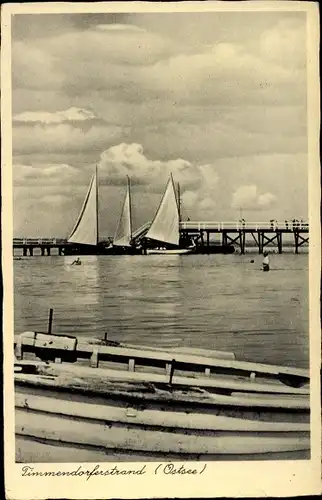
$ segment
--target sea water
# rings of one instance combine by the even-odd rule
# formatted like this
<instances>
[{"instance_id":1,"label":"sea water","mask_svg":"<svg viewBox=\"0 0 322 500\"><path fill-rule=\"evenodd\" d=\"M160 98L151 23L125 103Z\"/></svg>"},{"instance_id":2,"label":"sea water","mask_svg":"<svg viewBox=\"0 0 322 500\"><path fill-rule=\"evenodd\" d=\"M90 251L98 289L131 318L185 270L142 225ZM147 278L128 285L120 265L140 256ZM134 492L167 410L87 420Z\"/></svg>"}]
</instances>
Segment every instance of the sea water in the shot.
<instances>
[{"instance_id":1,"label":"sea water","mask_svg":"<svg viewBox=\"0 0 322 500\"><path fill-rule=\"evenodd\" d=\"M26 330L47 331L49 307L54 309L53 332L82 336L103 338L106 333L109 340L163 347L179 346L231 351L235 353L236 359L301 367L308 367L309 362L308 287L308 254L284 254L271 256L271 270L267 274L261 271L262 256L254 254L163 256L81 256L82 266L71 266L74 257L52 256L25 257L14 261L14 333L20 333Z\"/></svg>"}]
</instances>

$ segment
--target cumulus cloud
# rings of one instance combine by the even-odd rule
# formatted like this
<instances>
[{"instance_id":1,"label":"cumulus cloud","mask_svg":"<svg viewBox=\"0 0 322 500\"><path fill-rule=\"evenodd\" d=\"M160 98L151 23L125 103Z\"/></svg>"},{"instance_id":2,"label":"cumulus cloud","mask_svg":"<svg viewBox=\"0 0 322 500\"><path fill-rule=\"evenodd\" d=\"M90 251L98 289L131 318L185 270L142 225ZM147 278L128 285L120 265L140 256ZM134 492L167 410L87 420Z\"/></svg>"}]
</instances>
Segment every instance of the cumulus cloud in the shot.
<instances>
[{"instance_id":1,"label":"cumulus cloud","mask_svg":"<svg viewBox=\"0 0 322 500\"><path fill-rule=\"evenodd\" d=\"M268 208L273 205L276 199L275 195L269 192L260 194L256 185L244 185L238 187L235 191L232 196L232 208L238 209L255 210L259 210L264 208Z\"/></svg>"},{"instance_id":2,"label":"cumulus cloud","mask_svg":"<svg viewBox=\"0 0 322 500\"><path fill-rule=\"evenodd\" d=\"M159 189L172 173L178 182L184 182L185 186L196 185L200 180L202 175L200 166L193 165L188 161L181 158L171 159L166 161L147 158L144 153L144 149L142 145L135 143L130 144L122 143L105 150L101 155L101 159L99 164L100 170L107 182L112 183L124 182L125 175L133 176L133 180L139 184L149 185L152 190Z\"/></svg>"},{"instance_id":3,"label":"cumulus cloud","mask_svg":"<svg viewBox=\"0 0 322 500\"><path fill-rule=\"evenodd\" d=\"M54 112L38 111L28 111L16 114L13 117L13 121L19 123L19 122L26 123L33 123L37 122L45 124L58 124L71 121L74 122L81 122L89 120L94 120L98 118L95 113L89 110L75 107L71 107L71 108L64 110Z\"/></svg>"},{"instance_id":4,"label":"cumulus cloud","mask_svg":"<svg viewBox=\"0 0 322 500\"><path fill-rule=\"evenodd\" d=\"M143 191L155 192L162 193L171 172L175 182L180 184L183 206L188 211L194 211L196 207L204 213L214 208L215 203L214 193L218 180L218 176L213 165L194 164L182 158L171 159L167 160L159 160L148 158L144 153L144 149L142 145L134 143L130 144L122 143L105 150L101 155L101 160L99 164L99 169L102 183L117 185L123 185L126 174L131 177L132 184L142 186Z\"/></svg>"}]
</instances>

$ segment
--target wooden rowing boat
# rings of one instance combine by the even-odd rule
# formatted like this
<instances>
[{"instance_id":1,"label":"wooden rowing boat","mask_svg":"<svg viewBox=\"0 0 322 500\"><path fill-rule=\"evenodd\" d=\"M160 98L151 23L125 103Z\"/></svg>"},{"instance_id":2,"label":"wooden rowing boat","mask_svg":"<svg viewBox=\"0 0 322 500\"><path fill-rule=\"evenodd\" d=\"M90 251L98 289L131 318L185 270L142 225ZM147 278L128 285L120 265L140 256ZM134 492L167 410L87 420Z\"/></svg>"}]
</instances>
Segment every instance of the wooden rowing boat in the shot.
<instances>
[{"instance_id":1,"label":"wooden rowing boat","mask_svg":"<svg viewBox=\"0 0 322 500\"><path fill-rule=\"evenodd\" d=\"M207 356L201 351L195 354L180 349L166 350L135 346L106 345L102 342L81 341L74 337L27 332L15 338L15 356L16 461L64 462L83 461L178 459L236 460L246 459L308 458L310 447L309 400L309 373L305 370L236 361L231 353L211 353Z\"/></svg>"},{"instance_id":2,"label":"wooden rowing boat","mask_svg":"<svg viewBox=\"0 0 322 500\"><path fill-rule=\"evenodd\" d=\"M185 248L169 249L163 248L147 249L146 251L147 255L183 255L190 254L195 252L195 247L188 247L190 248Z\"/></svg>"}]
</instances>

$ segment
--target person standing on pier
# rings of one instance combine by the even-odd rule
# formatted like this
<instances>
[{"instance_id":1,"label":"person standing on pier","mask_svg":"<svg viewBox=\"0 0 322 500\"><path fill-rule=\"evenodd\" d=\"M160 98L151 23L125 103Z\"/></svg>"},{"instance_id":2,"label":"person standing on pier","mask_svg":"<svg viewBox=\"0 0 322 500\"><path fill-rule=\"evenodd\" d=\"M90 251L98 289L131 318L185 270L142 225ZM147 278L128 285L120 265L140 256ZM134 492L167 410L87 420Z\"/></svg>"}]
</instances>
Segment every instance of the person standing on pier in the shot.
<instances>
[{"instance_id":1,"label":"person standing on pier","mask_svg":"<svg viewBox=\"0 0 322 500\"><path fill-rule=\"evenodd\" d=\"M263 267L263 271L269 271L270 267L269 266L269 257L267 252L265 251L263 255L264 255L263 264L262 262Z\"/></svg>"}]
</instances>

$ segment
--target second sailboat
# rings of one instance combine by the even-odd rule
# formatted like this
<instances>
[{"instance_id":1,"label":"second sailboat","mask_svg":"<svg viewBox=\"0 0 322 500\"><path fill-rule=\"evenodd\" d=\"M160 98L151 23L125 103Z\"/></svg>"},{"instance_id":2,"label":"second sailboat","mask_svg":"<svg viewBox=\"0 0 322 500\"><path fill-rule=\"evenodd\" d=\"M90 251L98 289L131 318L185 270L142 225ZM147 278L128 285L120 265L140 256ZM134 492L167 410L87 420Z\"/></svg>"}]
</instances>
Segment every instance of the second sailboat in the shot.
<instances>
[{"instance_id":1,"label":"second sailboat","mask_svg":"<svg viewBox=\"0 0 322 500\"><path fill-rule=\"evenodd\" d=\"M171 174L158 209L148 231L145 236L147 243L146 254L172 255L171 254L179 255L191 253L195 251L195 244L193 243L188 247L184 248L180 247L180 233L179 229L180 219L180 215L178 203L172 175Z\"/></svg>"}]
</instances>

